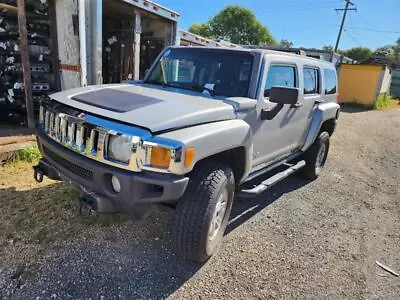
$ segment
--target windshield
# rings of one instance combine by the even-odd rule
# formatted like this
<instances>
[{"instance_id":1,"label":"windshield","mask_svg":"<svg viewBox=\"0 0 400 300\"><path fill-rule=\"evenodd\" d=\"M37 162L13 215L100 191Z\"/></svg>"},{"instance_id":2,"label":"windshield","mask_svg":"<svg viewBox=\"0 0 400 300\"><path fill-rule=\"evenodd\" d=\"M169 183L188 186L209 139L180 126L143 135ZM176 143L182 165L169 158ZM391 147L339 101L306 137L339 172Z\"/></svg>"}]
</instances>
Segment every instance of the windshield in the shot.
<instances>
[{"instance_id":1,"label":"windshield","mask_svg":"<svg viewBox=\"0 0 400 300\"><path fill-rule=\"evenodd\" d=\"M161 58L156 64L147 78L146 83L159 84L165 86L169 86L203 92L205 83L209 87L213 87L213 94L231 97L247 97L249 86L253 63L253 57L250 53L235 51L209 49L189 48L173 48L167 50Z\"/></svg>"}]
</instances>

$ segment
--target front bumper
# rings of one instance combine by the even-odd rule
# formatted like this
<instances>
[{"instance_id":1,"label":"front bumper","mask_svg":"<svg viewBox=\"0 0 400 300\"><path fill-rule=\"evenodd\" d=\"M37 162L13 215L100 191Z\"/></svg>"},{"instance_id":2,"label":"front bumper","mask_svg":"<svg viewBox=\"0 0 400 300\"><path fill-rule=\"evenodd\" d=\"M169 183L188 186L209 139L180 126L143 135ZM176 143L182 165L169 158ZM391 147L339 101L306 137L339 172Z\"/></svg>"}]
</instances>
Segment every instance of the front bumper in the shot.
<instances>
[{"instance_id":1,"label":"front bumper","mask_svg":"<svg viewBox=\"0 0 400 300\"><path fill-rule=\"evenodd\" d=\"M151 172L142 172L138 173L122 170L118 168L106 165L90 159L63 146L55 142L38 130L37 135L38 146L43 156L39 164L39 168L43 171L44 175L57 180L62 180L73 185L94 200L94 207L97 212L113 212L117 211L130 213L134 213L140 206L156 203L170 202L178 199L182 196L186 189L189 179L188 177L166 174L158 174ZM111 176L117 176L121 185L121 190L118 194L112 189L111 180Z\"/></svg>"}]
</instances>

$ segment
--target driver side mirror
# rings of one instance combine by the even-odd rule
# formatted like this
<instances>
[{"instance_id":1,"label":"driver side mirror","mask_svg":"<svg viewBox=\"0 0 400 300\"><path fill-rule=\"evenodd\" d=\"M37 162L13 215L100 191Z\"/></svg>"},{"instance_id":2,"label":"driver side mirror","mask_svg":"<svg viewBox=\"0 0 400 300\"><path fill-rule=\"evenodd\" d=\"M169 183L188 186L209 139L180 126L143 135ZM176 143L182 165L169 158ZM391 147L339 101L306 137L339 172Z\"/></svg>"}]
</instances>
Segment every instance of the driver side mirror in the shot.
<instances>
[{"instance_id":1,"label":"driver side mirror","mask_svg":"<svg viewBox=\"0 0 400 300\"><path fill-rule=\"evenodd\" d=\"M293 105L297 103L299 94L299 89L297 88L285 87L273 87L268 91L267 89L265 92L269 91L269 101L273 103L284 104L288 104Z\"/></svg>"},{"instance_id":2,"label":"driver side mirror","mask_svg":"<svg viewBox=\"0 0 400 300\"><path fill-rule=\"evenodd\" d=\"M270 110L264 109L261 110L261 120L272 120L281 110L285 104L289 104L292 108L296 108L302 106L298 102L299 90L298 88L282 87L273 87L270 89L264 91L264 96L269 97L269 101L273 103L277 103L277 105Z\"/></svg>"}]
</instances>

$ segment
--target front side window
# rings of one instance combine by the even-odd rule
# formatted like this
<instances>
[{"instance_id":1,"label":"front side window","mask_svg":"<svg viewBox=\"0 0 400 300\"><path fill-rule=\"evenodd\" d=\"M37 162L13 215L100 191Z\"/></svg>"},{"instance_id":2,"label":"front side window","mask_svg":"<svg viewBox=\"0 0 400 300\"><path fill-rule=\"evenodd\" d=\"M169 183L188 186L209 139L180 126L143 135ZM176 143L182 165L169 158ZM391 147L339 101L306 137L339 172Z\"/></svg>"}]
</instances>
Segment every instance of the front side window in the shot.
<instances>
[{"instance_id":1,"label":"front side window","mask_svg":"<svg viewBox=\"0 0 400 300\"><path fill-rule=\"evenodd\" d=\"M294 66L272 65L268 71L266 83L264 91L264 96L269 98L269 93L271 88L276 86L281 87L296 87L296 69Z\"/></svg>"},{"instance_id":2,"label":"front side window","mask_svg":"<svg viewBox=\"0 0 400 300\"><path fill-rule=\"evenodd\" d=\"M202 92L205 84L210 84L214 86L214 94L230 97L246 97L248 93L254 59L251 53L246 52L223 50L208 49L188 48L175 48L168 49L157 63L148 76L145 83L157 84Z\"/></svg>"},{"instance_id":3,"label":"front side window","mask_svg":"<svg viewBox=\"0 0 400 300\"><path fill-rule=\"evenodd\" d=\"M325 69L324 72L325 91L325 93L326 95L335 94L337 90L337 85L336 72L333 70L329 69Z\"/></svg>"},{"instance_id":4,"label":"front side window","mask_svg":"<svg viewBox=\"0 0 400 300\"><path fill-rule=\"evenodd\" d=\"M304 94L318 94L319 92L319 70L315 68L308 67L304 67L303 69L304 87Z\"/></svg>"}]
</instances>

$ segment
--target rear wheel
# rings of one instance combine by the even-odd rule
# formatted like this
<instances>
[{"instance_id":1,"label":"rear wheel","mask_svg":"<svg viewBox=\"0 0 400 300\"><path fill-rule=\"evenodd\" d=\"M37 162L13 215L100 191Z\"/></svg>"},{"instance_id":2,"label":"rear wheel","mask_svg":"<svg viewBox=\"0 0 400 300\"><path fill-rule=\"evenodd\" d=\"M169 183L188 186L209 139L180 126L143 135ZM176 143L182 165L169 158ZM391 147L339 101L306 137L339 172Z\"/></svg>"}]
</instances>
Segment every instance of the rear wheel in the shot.
<instances>
[{"instance_id":1,"label":"rear wheel","mask_svg":"<svg viewBox=\"0 0 400 300\"><path fill-rule=\"evenodd\" d=\"M202 262L206 260L217 251L228 223L234 195L235 184L233 172L228 166L213 162L207 162L200 165L193 170L188 186L183 197L178 201L174 237L177 250L180 254L190 259Z\"/></svg>"},{"instance_id":2,"label":"rear wheel","mask_svg":"<svg viewBox=\"0 0 400 300\"><path fill-rule=\"evenodd\" d=\"M325 164L327 157L329 149L329 139L330 137L328 132L325 131L320 133L318 137L313 144L304 154L304 159L306 163L305 167L302 169L302 173L307 179L314 180L318 177L321 171Z\"/></svg>"}]
</instances>

